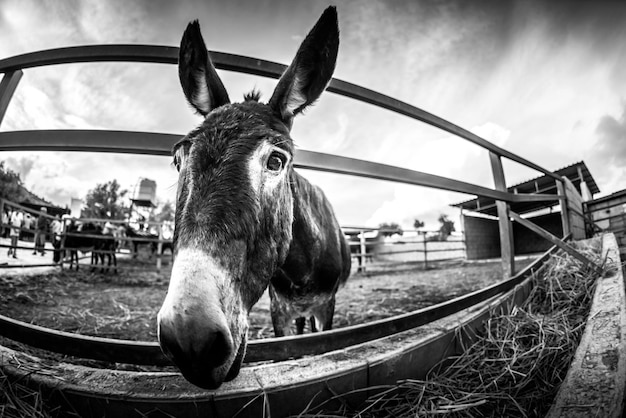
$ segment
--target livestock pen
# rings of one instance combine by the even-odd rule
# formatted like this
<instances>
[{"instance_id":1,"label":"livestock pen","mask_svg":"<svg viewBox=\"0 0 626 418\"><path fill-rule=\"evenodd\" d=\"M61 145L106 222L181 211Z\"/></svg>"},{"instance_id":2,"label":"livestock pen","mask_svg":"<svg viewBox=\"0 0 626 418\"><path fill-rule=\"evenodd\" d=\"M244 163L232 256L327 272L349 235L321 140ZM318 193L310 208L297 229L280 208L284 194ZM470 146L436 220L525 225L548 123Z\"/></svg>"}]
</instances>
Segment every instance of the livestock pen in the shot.
<instances>
[{"instance_id":1,"label":"livestock pen","mask_svg":"<svg viewBox=\"0 0 626 418\"><path fill-rule=\"evenodd\" d=\"M178 414L215 416L241 413L260 416L269 408L278 416L296 414L314 400L319 403L333 398L338 393L353 393L354 400L363 399L365 392L410 376L420 377L446 356L462 349L468 330L478 329L493 312L507 312L526 298L531 283L529 278L557 248L595 269L596 264L566 240L570 237L576 240L586 238L577 226L580 222L579 197L563 178L464 129L414 106L350 83L333 78L328 91L373 105L429 124L488 150L495 187L491 188L421 172L367 161L304 150L297 150L295 167L439 189L495 199L498 208L503 281L449 301L394 317L319 333L250 342L241 376L214 392L202 391L185 382L179 374L170 371L144 372L105 370L66 364L46 364L0 346L3 371L17 379L25 379L32 385L56 394L56 402L68 403L83 416L95 416L104 411L110 414ZM83 151L169 155L172 144L179 140L179 135L142 132L87 130L0 131L0 151L34 150ZM10 339L63 354L111 362L163 366L169 364L156 343L118 340L56 331L1 316L0 335ZM83 62L117 61L173 64L177 62L178 48L142 45L94 45L41 51L0 60L0 72L5 73L0 85L0 123L24 70L35 67ZM550 176L557 184L558 194L517 194L507 192L502 159L510 160ZM517 222L547 239L554 245L553 249L522 270L517 272L512 244L512 221ZM560 202L564 236L556 237L511 210L510 203L539 201ZM285 70L285 66L264 60L211 51L211 58L218 69L276 78Z\"/></svg>"},{"instance_id":2,"label":"livestock pen","mask_svg":"<svg viewBox=\"0 0 626 418\"><path fill-rule=\"evenodd\" d=\"M398 237L392 241L385 238L385 233L394 233L398 231L381 228L373 228L354 226L343 226L343 231L348 239L353 259L358 263L357 271L363 271L396 265L402 263L418 262L422 264L424 269L428 269L428 262L438 262L465 259L465 242L463 234L447 236L442 240L439 231L413 230L402 230L403 234L407 233L407 237Z\"/></svg>"},{"instance_id":3,"label":"livestock pen","mask_svg":"<svg viewBox=\"0 0 626 418\"><path fill-rule=\"evenodd\" d=\"M125 232L118 232L118 228L122 227L125 231L132 228L128 220L122 220L91 218L73 218L66 215L61 218L47 214L4 199L0 199L0 210L16 210L31 214L36 217L44 217L50 223L56 220L60 222L62 231L57 236L51 229L46 232L47 241L52 244L54 240L58 240L58 246L46 249L50 255L58 251L60 255L57 262L52 261L46 262L50 257L34 262L27 262L19 261L8 263L0 264L0 268L7 269L41 267L73 267L73 261L69 255L73 253L90 254L76 257L76 269L80 260L90 259L90 265L94 267L95 256L109 256L114 254L127 255L137 258L137 248L140 244L149 246L148 259L154 261L154 268L147 263L143 265L124 266L125 270L142 270L146 269L160 271L164 261L168 262L172 255L172 240L163 237L163 222L144 222L145 226L156 232L142 232L133 236L127 236ZM78 229L79 225L92 225L98 228L98 232L87 233ZM100 243L108 240L114 240L115 244L113 248L102 249ZM33 250L33 246L27 246L19 240L16 249L21 250ZM102 232L103 227L108 224L112 230L104 234ZM30 229L13 227L21 231L33 233ZM7 244L0 244L0 248L14 248ZM8 228L9 224L2 224L1 227Z\"/></svg>"}]
</instances>

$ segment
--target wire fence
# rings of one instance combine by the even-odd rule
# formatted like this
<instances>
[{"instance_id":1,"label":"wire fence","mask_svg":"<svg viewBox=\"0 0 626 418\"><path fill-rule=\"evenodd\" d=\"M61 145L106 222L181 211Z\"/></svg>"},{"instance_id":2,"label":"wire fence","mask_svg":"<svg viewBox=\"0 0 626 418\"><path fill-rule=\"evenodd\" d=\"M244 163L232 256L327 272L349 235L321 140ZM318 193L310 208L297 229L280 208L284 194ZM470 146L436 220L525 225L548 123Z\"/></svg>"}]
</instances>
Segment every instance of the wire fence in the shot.
<instances>
[{"instance_id":1,"label":"wire fence","mask_svg":"<svg viewBox=\"0 0 626 418\"><path fill-rule=\"evenodd\" d=\"M352 257L357 264L357 271L360 272L403 263L417 262L422 263L424 269L429 269L429 263L446 261L462 259L466 257L464 234L447 236L439 231L429 231L418 229L401 231L393 229L350 226L343 228L345 234L348 239Z\"/></svg>"}]
</instances>

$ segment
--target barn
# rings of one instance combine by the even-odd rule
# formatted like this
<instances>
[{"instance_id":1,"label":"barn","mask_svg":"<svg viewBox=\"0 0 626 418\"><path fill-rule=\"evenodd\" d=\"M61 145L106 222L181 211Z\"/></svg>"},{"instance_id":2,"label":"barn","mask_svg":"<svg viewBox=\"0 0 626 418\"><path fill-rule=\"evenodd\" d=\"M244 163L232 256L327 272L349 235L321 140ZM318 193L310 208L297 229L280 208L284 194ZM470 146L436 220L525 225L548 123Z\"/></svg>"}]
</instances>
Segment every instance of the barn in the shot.
<instances>
[{"instance_id":1,"label":"barn","mask_svg":"<svg viewBox=\"0 0 626 418\"><path fill-rule=\"evenodd\" d=\"M465 234L467 260L473 260L496 258L500 256L500 241L496 202L493 198L479 197L474 199L450 205L461 209L461 217ZM559 237L563 236L563 225L559 201L536 201L534 202L511 202L510 207L512 211L523 215L542 228ZM555 173L568 179L583 201L591 201L594 195L600 191L584 160L555 171ZM516 255L531 254L547 250L552 244L547 240L524 227L518 223L513 223L514 237L513 247ZM556 182L547 174L506 188L509 193L525 193L554 194L558 192ZM583 238L588 234L587 230L591 226L590 221L573 227Z\"/></svg>"}]
</instances>

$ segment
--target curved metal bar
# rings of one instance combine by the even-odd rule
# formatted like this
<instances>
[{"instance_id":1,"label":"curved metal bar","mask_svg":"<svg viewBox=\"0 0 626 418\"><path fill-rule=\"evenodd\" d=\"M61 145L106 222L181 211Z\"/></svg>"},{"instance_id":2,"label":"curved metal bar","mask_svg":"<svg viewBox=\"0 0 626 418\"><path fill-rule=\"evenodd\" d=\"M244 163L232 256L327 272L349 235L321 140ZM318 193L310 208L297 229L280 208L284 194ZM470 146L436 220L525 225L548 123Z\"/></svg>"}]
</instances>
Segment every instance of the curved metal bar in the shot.
<instances>
[{"instance_id":1,"label":"curved metal bar","mask_svg":"<svg viewBox=\"0 0 626 418\"><path fill-rule=\"evenodd\" d=\"M0 73L41 66L83 62L111 61L116 62L142 62L176 64L178 57L178 47L148 45L88 45L46 50L16 56L0 60ZM334 93L358 100L395 112L431 125L465 139L490 151L541 172L560 181L560 176L532 162L493 144L477 135L446 120L407 103L357 85L333 78L327 90ZM210 51L211 58L216 68L272 78L277 78L287 69L285 65L265 60L232 54Z\"/></svg>"},{"instance_id":2,"label":"curved metal bar","mask_svg":"<svg viewBox=\"0 0 626 418\"><path fill-rule=\"evenodd\" d=\"M42 349L76 357L105 361L145 365L156 365L163 366L172 364L162 353L157 343L140 342L88 336L55 330L15 320L0 314L0 335L9 339Z\"/></svg>"},{"instance_id":3,"label":"curved metal bar","mask_svg":"<svg viewBox=\"0 0 626 418\"><path fill-rule=\"evenodd\" d=\"M131 153L135 154L168 155L174 143L180 139L180 135L143 132L91 130L35 130L33 131L16 131L0 132L0 151L25 150L33 151L44 150ZM434 188L486 197L509 202L534 201L549 201L561 199L561 195L533 194L515 194L491 189L469 183L421 172L362 160L303 150L297 150L295 158L294 167L363 177Z\"/></svg>"},{"instance_id":4,"label":"curved metal bar","mask_svg":"<svg viewBox=\"0 0 626 418\"><path fill-rule=\"evenodd\" d=\"M163 156L169 156L173 145L180 139L182 135L141 132L106 130L26 130L24 131L10 131L0 132L0 151L74 151L124 153Z\"/></svg>"},{"instance_id":5,"label":"curved metal bar","mask_svg":"<svg viewBox=\"0 0 626 418\"><path fill-rule=\"evenodd\" d=\"M270 361L280 361L293 358L324 353L399 333L428 323L460 311L511 289L521 282L534 270L538 269L558 247L554 246L522 271L510 279L492 285L488 287L448 301L401 315L353 326L317 333L249 341L244 362ZM146 365L167 365L171 364L161 351L156 342L145 342L93 337L53 330L19 321L0 315L0 335L31 346L68 355L104 361Z\"/></svg>"}]
</instances>

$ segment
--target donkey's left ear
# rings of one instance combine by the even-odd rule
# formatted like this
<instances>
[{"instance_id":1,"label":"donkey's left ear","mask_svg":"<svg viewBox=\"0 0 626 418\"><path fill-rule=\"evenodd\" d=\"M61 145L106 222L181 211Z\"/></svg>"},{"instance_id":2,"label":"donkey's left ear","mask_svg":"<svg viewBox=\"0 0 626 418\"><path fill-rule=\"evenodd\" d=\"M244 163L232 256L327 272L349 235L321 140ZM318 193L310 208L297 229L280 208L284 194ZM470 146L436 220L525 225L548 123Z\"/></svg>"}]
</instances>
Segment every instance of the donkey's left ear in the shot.
<instances>
[{"instance_id":1,"label":"donkey's left ear","mask_svg":"<svg viewBox=\"0 0 626 418\"><path fill-rule=\"evenodd\" d=\"M201 115L205 116L212 110L230 102L227 92L210 58L200 31L199 22L196 20L189 23L182 37L179 54L179 79L184 93L188 101Z\"/></svg>"},{"instance_id":2,"label":"donkey's left ear","mask_svg":"<svg viewBox=\"0 0 626 418\"><path fill-rule=\"evenodd\" d=\"M321 94L326 88L332 77L335 67L339 43L339 33L336 8L330 5L323 13L315 25L311 30L301 45L292 63L281 77L268 105L280 116L287 125L291 126L293 117L318 99Z\"/></svg>"}]
</instances>

